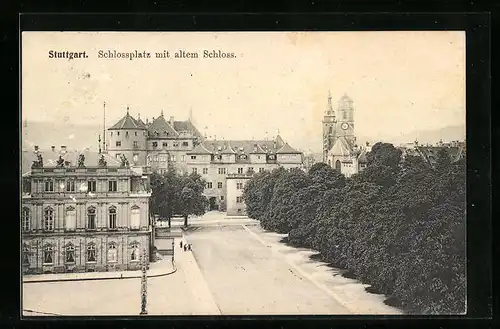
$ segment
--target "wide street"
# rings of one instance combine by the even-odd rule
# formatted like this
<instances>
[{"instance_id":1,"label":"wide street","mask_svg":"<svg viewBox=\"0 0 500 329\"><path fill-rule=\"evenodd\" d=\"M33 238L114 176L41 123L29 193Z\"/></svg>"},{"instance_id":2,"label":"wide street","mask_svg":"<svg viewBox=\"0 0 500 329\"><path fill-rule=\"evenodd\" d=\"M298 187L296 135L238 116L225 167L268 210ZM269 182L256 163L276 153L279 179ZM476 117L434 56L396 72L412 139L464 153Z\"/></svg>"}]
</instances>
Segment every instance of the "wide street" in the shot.
<instances>
[{"instance_id":1,"label":"wide street","mask_svg":"<svg viewBox=\"0 0 500 329\"><path fill-rule=\"evenodd\" d=\"M398 314L399 310L383 305L383 296L367 293L361 283L341 276L338 271L309 258L313 251L289 247L280 242L280 235L263 231L256 221L243 218L226 218L223 214L212 212L202 217L190 220L190 228L185 234L184 240L192 244L192 252L181 251L179 247L180 240L176 240L176 258L177 272L167 276L148 279L148 315L201 315L314 314ZM135 279L45 283L23 283L23 309L65 315L137 315L140 310L140 279Z\"/></svg>"}]
</instances>

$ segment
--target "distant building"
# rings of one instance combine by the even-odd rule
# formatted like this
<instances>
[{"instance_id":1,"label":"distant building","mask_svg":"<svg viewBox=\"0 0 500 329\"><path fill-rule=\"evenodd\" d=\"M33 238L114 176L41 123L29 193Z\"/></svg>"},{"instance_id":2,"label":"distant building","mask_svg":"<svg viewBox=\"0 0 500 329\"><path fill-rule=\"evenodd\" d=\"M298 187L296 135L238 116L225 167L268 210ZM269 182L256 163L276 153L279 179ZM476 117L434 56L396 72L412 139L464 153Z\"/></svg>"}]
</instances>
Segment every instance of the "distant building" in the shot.
<instances>
[{"instance_id":1,"label":"distant building","mask_svg":"<svg viewBox=\"0 0 500 329\"><path fill-rule=\"evenodd\" d=\"M41 152L36 145L34 151L24 151L22 155L22 197L21 212L22 234L22 267L24 273L53 273L134 270L140 269L140 256L145 248L149 253L151 242L151 228L149 218L148 201L150 194L146 177L132 167L123 165L114 158L93 152L68 152L63 145L61 149ZM84 155L84 160L79 155Z\"/></svg>"},{"instance_id":2,"label":"distant building","mask_svg":"<svg viewBox=\"0 0 500 329\"><path fill-rule=\"evenodd\" d=\"M438 152L443 149L447 151L449 155L452 162L455 162L466 157L466 143L463 141L456 141L446 142L440 141L435 144L419 144L418 140L413 143L403 144L398 147L403 152L402 154L403 160L406 155L418 156L421 157L425 162L431 166L434 166L437 159Z\"/></svg>"},{"instance_id":3,"label":"distant building","mask_svg":"<svg viewBox=\"0 0 500 329\"><path fill-rule=\"evenodd\" d=\"M235 212L244 215L245 213L241 199L238 199L246 180L250 178L252 173L267 171L280 167L287 169L294 168L303 168L303 154L293 148L278 135L274 140L246 140L242 141L232 140L206 140L187 153L187 164L189 171L200 174L207 182L204 193L209 200L210 210L223 210L227 208L228 214Z\"/></svg>"},{"instance_id":4,"label":"distant building","mask_svg":"<svg viewBox=\"0 0 500 329\"><path fill-rule=\"evenodd\" d=\"M191 120L183 121L176 121L173 116L166 120L162 111L160 116L150 122L143 122L139 115L135 120L129 113L128 107L126 115L107 130L106 145L106 152L111 156L118 158L125 155L132 164L148 167L159 172L165 172L168 168L169 163L173 165L175 169L181 172L186 172L186 152L190 151L197 145L203 141L203 137L196 127L192 124Z\"/></svg>"},{"instance_id":5,"label":"distant building","mask_svg":"<svg viewBox=\"0 0 500 329\"><path fill-rule=\"evenodd\" d=\"M351 98L345 95L339 100L336 112L333 108L331 95L329 93L327 107L323 120L323 161L347 177L349 177L363 170L366 166L366 156L368 144L364 147L356 145L356 138L354 132L354 111L353 102Z\"/></svg>"}]
</instances>

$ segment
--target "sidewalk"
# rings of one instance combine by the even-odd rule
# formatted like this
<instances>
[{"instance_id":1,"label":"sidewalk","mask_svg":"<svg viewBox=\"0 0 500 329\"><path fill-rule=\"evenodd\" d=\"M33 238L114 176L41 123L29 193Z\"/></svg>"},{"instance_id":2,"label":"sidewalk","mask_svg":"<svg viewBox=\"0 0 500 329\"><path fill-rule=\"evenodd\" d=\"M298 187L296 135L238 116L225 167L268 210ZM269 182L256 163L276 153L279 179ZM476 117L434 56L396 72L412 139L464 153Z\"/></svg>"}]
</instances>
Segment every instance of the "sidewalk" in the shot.
<instances>
[{"instance_id":1,"label":"sidewalk","mask_svg":"<svg viewBox=\"0 0 500 329\"><path fill-rule=\"evenodd\" d=\"M177 261L179 266L179 270L183 275L191 290L196 300L195 301L199 312L192 314L201 315L221 315L221 311L215 301L213 296L194 256L192 251L185 251L180 248L179 242L182 240L184 244L190 242L185 236L182 238L175 238L175 252ZM197 246L193 245L193 250Z\"/></svg>"},{"instance_id":2,"label":"sidewalk","mask_svg":"<svg viewBox=\"0 0 500 329\"><path fill-rule=\"evenodd\" d=\"M70 273L52 274L30 275L23 275L23 283L55 282L68 281L79 281L100 280L121 279L142 278L142 271L138 270L136 271L99 272L85 273ZM147 278L165 276L176 272L175 260L173 264L172 264L170 256L165 256L165 258L154 263L150 263L150 267L147 271Z\"/></svg>"}]
</instances>

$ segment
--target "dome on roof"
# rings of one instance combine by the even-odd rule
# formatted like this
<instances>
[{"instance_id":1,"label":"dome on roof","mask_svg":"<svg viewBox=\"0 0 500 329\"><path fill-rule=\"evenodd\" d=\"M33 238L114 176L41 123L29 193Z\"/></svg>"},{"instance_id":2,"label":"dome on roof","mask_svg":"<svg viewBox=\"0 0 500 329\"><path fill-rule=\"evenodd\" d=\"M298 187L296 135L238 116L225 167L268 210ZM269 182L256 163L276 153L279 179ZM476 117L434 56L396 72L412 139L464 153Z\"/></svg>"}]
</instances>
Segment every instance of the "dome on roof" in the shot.
<instances>
[{"instance_id":1,"label":"dome on roof","mask_svg":"<svg viewBox=\"0 0 500 329\"><path fill-rule=\"evenodd\" d=\"M340 99L338 103L339 107L339 109L352 109L353 105L353 101L347 94L343 94L345 95Z\"/></svg>"}]
</instances>

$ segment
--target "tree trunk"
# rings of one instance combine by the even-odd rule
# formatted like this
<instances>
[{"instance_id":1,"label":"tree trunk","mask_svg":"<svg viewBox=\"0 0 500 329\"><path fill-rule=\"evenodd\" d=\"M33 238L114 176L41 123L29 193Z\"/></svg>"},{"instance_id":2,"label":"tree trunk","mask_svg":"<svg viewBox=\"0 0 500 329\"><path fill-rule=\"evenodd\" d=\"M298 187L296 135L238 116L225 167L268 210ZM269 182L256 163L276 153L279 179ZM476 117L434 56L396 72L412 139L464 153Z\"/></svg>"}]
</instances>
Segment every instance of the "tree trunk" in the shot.
<instances>
[{"instance_id":1,"label":"tree trunk","mask_svg":"<svg viewBox=\"0 0 500 329\"><path fill-rule=\"evenodd\" d=\"M184 217L184 226L187 227L188 225L188 217L186 214Z\"/></svg>"}]
</instances>

